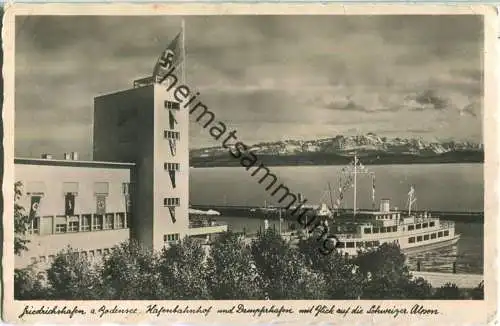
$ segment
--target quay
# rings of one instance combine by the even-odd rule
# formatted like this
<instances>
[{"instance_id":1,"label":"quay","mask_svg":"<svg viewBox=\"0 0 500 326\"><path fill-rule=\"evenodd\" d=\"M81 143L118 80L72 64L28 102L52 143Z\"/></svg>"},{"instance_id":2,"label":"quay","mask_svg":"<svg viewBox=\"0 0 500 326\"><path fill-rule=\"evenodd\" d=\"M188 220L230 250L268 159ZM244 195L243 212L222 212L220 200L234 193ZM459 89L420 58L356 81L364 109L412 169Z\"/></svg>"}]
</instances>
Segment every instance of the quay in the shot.
<instances>
[{"instance_id":1,"label":"quay","mask_svg":"<svg viewBox=\"0 0 500 326\"><path fill-rule=\"evenodd\" d=\"M284 212L283 217L287 215L284 207L268 207L268 211L263 211L264 207L254 206L208 205L191 205L192 209L207 210L212 209L217 211L226 216L242 217L266 219L278 219L278 212L280 209ZM451 221L461 222L484 223L484 212L463 212L441 211L426 211L436 217ZM352 209L343 209L342 212L352 212ZM276 209L276 211L272 211L272 209ZM420 211L416 211L417 214Z\"/></svg>"},{"instance_id":2,"label":"quay","mask_svg":"<svg viewBox=\"0 0 500 326\"><path fill-rule=\"evenodd\" d=\"M448 283L455 284L458 288L471 289L477 287L484 279L484 275L480 274L457 274L451 273L431 272L427 272L411 271L414 278L421 277L430 283L434 288L438 288L443 286Z\"/></svg>"}]
</instances>

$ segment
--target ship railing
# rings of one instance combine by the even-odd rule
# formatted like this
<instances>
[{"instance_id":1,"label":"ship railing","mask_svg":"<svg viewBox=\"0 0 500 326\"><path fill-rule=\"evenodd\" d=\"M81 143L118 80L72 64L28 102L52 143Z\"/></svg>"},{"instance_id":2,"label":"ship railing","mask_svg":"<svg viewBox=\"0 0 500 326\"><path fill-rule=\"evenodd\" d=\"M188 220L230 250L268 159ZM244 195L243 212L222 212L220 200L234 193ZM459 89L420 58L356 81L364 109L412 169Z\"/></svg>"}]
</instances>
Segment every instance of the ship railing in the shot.
<instances>
[{"instance_id":1,"label":"ship railing","mask_svg":"<svg viewBox=\"0 0 500 326\"><path fill-rule=\"evenodd\" d=\"M401 236L401 228L397 232L373 233L368 234L352 233L343 233L345 234L340 233L336 235L339 240L346 239L359 239L363 238L370 239L374 239L382 237ZM454 222L443 222L436 228L427 228L417 230L422 231L428 230L434 232L448 229L454 227Z\"/></svg>"}]
</instances>

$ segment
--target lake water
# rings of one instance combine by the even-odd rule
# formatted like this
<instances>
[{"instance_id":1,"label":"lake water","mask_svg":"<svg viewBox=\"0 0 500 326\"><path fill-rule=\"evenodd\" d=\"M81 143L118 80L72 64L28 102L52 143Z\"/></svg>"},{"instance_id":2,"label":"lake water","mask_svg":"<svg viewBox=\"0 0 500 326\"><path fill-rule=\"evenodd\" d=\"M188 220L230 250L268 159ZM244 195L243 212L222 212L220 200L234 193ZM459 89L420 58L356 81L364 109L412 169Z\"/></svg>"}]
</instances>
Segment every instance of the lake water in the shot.
<instances>
[{"instance_id":1,"label":"lake water","mask_svg":"<svg viewBox=\"0 0 500 326\"><path fill-rule=\"evenodd\" d=\"M405 208L409 185L414 185L417 198L416 209L444 211L483 211L484 190L483 171L483 164L424 164L420 165L401 165L367 166L376 176L376 203L382 198L391 198L391 207ZM263 186L242 167L224 167L222 168L195 168L190 170L190 205L226 205L257 206L277 204ZM457 265L457 272L470 273L483 273L484 224L480 223L456 223L456 232L463 234L457 246L408 257L410 266L416 268L417 259L421 261L421 270L450 272L454 261ZM328 184L330 182L334 197L337 188L338 176L341 166L301 166L299 167L270 167L271 172L294 193L302 193L311 204L330 203ZM241 231L245 228L249 233L263 227L263 221L258 219L224 216L220 216L218 220L228 223L229 227L235 231ZM359 176L358 181L357 206L361 208L371 208L372 181L370 176ZM344 196L344 208L353 208L353 191L349 190ZM286 230L288 226L284 222L281 227ZM271 226L278 221L269 221Z\"/></svg>"},{"instance_id":2,"label":"lake water","mask_svg":"<svg viewBox=\"0 0 500 326\"><path fill-rule=\"evenodd\" d=\"M403 208L406 204L407 194L411 184L415 187L417 200L415 209L446 211L482 211L484 194L483 164L422 164L420 165L400 165L368 166L367 168L376 174L376 198L377 202L382 198L391 198L391 206ZM197 205L220 205L263 206L265 202L269 204L277 204L277 200L265 191L265 185L257 183L260 177L252 177L250 172L241 167L225 167L221 168L190 168L190 204ZM285 184L293 193L301 193L308 199L309 203L316 204L321 202L330 203L328 188L330 182L333 193L338 187L338 176L341 166L301 166L299 167L270 167L270 171L278 177L278 182ZM363 208L371 208L372 182L371 177L360 175L358 179L357 206ZM353 192L351 188L344 196L344 208L353 208Z\"/></svg>"}]
</instances>

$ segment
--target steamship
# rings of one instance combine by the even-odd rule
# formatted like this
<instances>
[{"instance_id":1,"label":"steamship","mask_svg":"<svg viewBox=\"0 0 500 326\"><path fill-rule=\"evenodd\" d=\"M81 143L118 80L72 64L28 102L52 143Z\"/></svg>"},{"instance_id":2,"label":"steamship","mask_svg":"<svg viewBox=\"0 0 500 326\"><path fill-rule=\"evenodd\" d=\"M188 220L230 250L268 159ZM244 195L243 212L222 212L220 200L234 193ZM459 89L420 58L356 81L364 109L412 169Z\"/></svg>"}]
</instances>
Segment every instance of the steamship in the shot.
<instances>
[{"instance_id":1,"label":"steamship","mask_svg":"<svg viewBox=\"0 0 500 326\"><path fill-rule=\"evenodd\" d=\"M372 198L375 202L375 182L374 174L366 169L355 155L354 160L348 168L344 168L341 172L349 174L348 181L340 185L339 192L341 197L344 190L352 186L354 190L354 203L353 210L349 212L338 210L335 216L327 222L331 234L335 234L338 239L337 250L350 256L369 249L378 247L384 243L397 243L404 253L413 253L431 250L454 245L460 240L460 234L455 233L455 227L454 222L442 220L426 212L413 212L412 207L416 201L415 189L411 185L408 195L408 208L403 211L391 208L389 199L382 199L378 210L356 210L356 186L358 174L369 174L373 179L373 191ZM338 198L336 206L338 209L340 198Z\"/></svg>"}]
</instances>

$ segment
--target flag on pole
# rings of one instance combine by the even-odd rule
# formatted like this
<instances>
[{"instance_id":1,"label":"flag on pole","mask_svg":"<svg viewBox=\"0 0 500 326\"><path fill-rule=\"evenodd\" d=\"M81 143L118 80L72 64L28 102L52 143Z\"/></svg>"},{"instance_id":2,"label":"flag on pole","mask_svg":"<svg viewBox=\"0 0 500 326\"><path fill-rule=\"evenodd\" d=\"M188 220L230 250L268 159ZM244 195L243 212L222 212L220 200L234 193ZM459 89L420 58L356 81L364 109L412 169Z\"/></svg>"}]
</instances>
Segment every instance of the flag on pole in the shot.
<instances>
[{"instance_id":1,"label":"flag on pole","mask_svg":"<svg viewBox=\"0 0 500 326\"><path fill-rule=\"evenodd\" d=\"M66 216L70 216L74 215L75 196L73 193L66 193L65 196L65 214Z\"/></svg>"},{"instance_id":2,"label":"flag on pole","mask_svg":"<svg viewBox=\"0 0 500 326\"><path fill-rule=\"evenodd\" d=\"M157 82L163 79L170 69L175 68L183 61L183 41L182 32L179 32L172 42L168 45L162 53L157 62L154 68L153 73L153 79Z\"/></svg>"},{"instance_id":3,"label":"flag on pole","mask_svg":"<svg viewBox=\"0 0 500 326\"><path fill-rule=\"evenodd\" d=\"M106 196L104 195L97 195L96 198L97 207L96 210L96 214L98 214L102 215L106 213Z\"/></svg>"},{"instance_id":4,"label":"flag on pole","mask_svg":"<svg viewBox=\"0 0 500 326\"><path fill-rule=\"evenodd\" d=\"M38 216L38 212L41 199L41 196L31 196L30 216L29 214L30 219L32 219Z\"/></svg>"}]
</instances>

